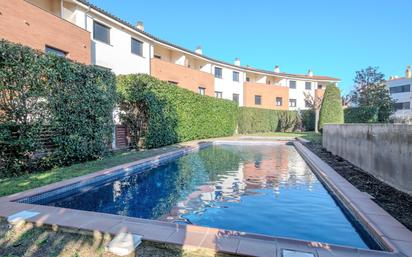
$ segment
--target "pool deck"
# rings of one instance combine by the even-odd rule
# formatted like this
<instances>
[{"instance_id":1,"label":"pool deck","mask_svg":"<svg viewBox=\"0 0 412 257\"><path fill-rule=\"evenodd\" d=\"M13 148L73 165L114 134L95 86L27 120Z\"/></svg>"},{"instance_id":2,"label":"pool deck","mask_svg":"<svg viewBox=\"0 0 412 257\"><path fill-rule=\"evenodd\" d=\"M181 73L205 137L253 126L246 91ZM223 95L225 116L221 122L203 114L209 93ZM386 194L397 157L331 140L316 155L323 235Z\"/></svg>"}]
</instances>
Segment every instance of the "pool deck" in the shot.
<instances>
[{"instance_id":1,"label":"pool deck","mask_svg":"<svg viewBox=\"0 0 412 257\"><path fill-rule=\"evenodd\" d=\"M107 233L115 235L121 232L127 232L142 235L144 240L178 245L187 248L203 248L225 253L252 256L261 256L282 257L282 249L288 249L311 253L318 257L348 257L352 256L361 257L383 256L412 257L412 233L373 201L370 196L356 188L297 140L292 140L294 146L314 172L319 178L345 205L350 211L388 251L378 251L306 241L276 237L190 225L186 225L100 213L15 202L14 201L24 198L104 176L109 176L127 170L134 166L145 163L158 163L162 160L167 160L186 153L194 151L211 143L198 141L187 143L186 147L153 157L122 165L83 176L0 198L0 216L7 217L21 211L31 211L40 213L25 220L39 226L43 225L67 229L72 231L96 233ZM241 143L251 143L268 144L279 143L279 141L255 138L243 138ZM233 142L240 138L224 139ZM225 142L220 139L214 142Z\"/></svg>"}]
</instances>

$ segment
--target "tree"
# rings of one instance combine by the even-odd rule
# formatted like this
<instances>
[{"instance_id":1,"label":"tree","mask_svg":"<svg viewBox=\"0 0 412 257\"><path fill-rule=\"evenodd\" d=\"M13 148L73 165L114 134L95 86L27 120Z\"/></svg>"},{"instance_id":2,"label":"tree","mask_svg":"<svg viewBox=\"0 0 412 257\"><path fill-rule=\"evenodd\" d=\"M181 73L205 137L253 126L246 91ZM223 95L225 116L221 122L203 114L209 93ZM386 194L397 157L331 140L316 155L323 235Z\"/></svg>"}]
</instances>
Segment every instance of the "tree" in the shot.
<instances>
[{"instance_id":1,"label":"tree","mask_svg":"<svg viewBox=\"0 0 412 257\"><path fill-rule=\"evenodd\" d=\"M378 67L368 67L357 72L354 80L355 84L355 88L352 91L349 98L352 103L360 107L377 107L379 111L378 112L378 122L386 122L389 120L389 116L393 111L393 105L394 103L390 96L389 91L385 84L384 74L378 71Z\"/></svg>"},{"instance_id":2,"label":"tree","mask_svg":"<svg viewBox=\"0 0 412 257\"><path fill-rule=\"evenodd\" d=\"M320 109L322 104L322 100L323 98L318 95L314 95L304 92L305 100L308 104L313 110L315 114L315 125L314 130L315 128L315 133L319 133L319 117Z\"/></svg>"},{"instance_id":3,"label":"tree","mask_svg":"<svg viewBox=\"0 0 412 257\"><path fill-rule=\"evenodd\" d=\"M326 88L320 110L319 126L321 130L325 124L329 123L340 124L344 123L343 109L341 100L340 91L337 86L333 84L329 84Z\"/></svg>"}]
</instances>

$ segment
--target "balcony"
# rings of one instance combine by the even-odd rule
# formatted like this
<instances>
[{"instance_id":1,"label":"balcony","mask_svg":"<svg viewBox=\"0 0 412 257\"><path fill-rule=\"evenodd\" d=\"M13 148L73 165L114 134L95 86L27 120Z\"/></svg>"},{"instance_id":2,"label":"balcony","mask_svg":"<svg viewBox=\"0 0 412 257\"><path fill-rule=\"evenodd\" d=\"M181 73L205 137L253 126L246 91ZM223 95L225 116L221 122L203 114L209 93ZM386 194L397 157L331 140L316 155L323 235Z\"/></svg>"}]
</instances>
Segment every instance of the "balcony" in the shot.
<instances>
[{"instance_id":1,"label":"balcony","mask_svg":"<svg viewBox=\"0 0 412 257\"><path fill-rule=\"evenodd\" d=\"M205 94L209 96L214 96L214 78L212 74L190 68L184 66L159 59L153 58L151 61L151 74L155 77L161 80L168 81L177 85L183 88L185 88L197 93L199 87L205 88Z\"/></svg>"}]
</instances>

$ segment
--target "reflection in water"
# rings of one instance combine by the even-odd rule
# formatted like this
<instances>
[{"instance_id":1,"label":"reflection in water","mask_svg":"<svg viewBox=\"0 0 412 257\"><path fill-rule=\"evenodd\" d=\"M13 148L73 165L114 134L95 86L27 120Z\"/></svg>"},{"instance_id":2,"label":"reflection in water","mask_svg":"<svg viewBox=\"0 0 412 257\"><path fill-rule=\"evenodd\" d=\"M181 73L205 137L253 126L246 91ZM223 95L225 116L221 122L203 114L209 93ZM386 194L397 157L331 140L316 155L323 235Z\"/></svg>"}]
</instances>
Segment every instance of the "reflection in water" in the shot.
<instances>
[{"instance_id":1,"label":"reflection in water","mask_svg":"<svg viewBox=\"0 0 412 257\"><path fill-rule=\"evenodd\" d=\"M152 170L111 182L83 193L47 204L69 208L116 214L127 216L197 224L206 226L279 236L290 237L367 248L363 240L325 189L292 146L280 144L269 146L237 145L224 145L212 146L195 153L187 155Z\"/></svg>"}]
</instances>

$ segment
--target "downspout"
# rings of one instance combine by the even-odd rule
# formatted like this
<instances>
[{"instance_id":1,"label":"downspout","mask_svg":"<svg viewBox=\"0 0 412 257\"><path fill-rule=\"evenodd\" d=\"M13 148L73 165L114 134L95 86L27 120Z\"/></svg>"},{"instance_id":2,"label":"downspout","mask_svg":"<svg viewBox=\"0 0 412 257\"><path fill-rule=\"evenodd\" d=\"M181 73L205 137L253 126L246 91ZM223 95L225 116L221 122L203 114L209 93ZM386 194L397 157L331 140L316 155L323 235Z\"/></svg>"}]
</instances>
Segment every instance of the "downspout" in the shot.
<instances>
[{"instance_id":1,"label":"downspout","mask_svg":"<svg viewBox=\"0 0 412 257\"><path fill-rule=\"evenodd\" d=\"M85 29L86 31L88 27L87 26L87 21L88 13L89 13L91 9L89 5L87 9L88 10L86 10L84 19L86 19L84 21L85 25Z\"/></svg>"},{"instance_id":2,"label":"downspout","mask_svg":"<svg viewBox=\"0 0 412 257\"><path fill-rule=\"evenodd\" d=\"M149 62L149 75L152 75L151 70L152 70L151 67L151 63L152 53L151 55L152 49L152 44L153 44L153 48L154 48L154 44L149 41L149 54L148 58Z\"/></svg>"}]
</instances>

